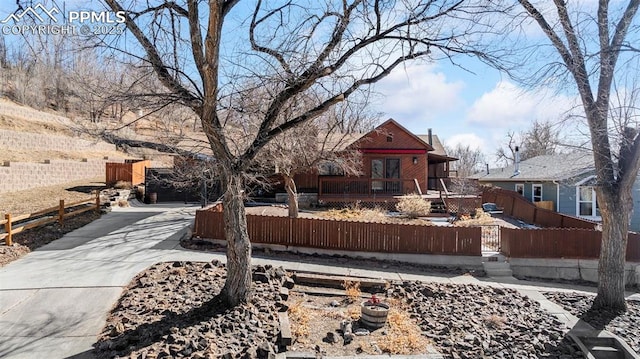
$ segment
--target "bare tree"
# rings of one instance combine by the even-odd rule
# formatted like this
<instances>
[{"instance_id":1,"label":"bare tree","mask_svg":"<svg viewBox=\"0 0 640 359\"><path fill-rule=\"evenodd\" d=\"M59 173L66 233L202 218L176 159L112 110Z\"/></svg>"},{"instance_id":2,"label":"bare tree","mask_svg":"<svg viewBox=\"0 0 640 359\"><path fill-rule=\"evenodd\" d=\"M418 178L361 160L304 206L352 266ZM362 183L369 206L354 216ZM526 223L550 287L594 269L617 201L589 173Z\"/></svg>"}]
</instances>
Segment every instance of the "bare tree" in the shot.
<instances>
[{"instance_id":1,"label":"bare tree","mask_svg":"<svg viewBox=\"0 0 640 359\"><path fill-rule=\"evenodd\" d=\"M452 162L452 167L457 173L458 177L465 178L482 170L482 166L485 162L483 152L479 149L475 149L468 145L458 144L453 148L447 148L447 153L451 156L459 160Z\"/></svg>"},{"instance_id":2,"label":"bare tree","mask_svg":"<svg viewBox=\"0 0 640 359\"><path fill-rule=\"evenodd\" d=\"M540 122L536 119L530 128L517 134L513 131L509 131L506 136L506 143L496 151L496 158L508 165L515 163L515 157L516 147L519 147L520 155L520 159L524 160L538 156L545 155L551 155L556 153L560 140L560 135L558 130L554 128L553 124L549 121Z\"/></svg>"},{"instance_id":3,"label":"bare tree","mask_svg":"<svg viewBox=\"0 0 640 359\"><path fill-rule=\"evenodd\" d=\"M117 43L113 46L133 57L147 61L167 91L155 94L157 99L181 104L190 108L200 118L204 132L219 166L224 198L224 217L227 243L228 275L222 295L231 306L247 300L250 295L251 248L247 230L243 193L246 177L256 157L267 144L282 133L312 121L335 105L346 100L360 89L379 81L404 62L421 58L431 59L450 58L457 54L483 55L470 44L478 44L475 28L481 9L458 1L442 0L426 2L414 1L388 3L379 1L310 2L303 4L293 1L281 3L257 1L248 22L249 48L229 62L221 78L220 56L224 22L239 0L213 0L205 4L197 0L162 1L152 7L146 2L132 2L126 10L118 0L103 0L112 11L126 11L126 27L139 44L143 55ZM225 99L234 97L232 87L220 87L223 83L233 86L243 74L277 86L270 88L270 97L255 132L248 132L241 142L236 142L230 134L242 127L241 116L226 116L235 109L224 107ZM299 106L294 113L285 117L282 113L289 103L308 91L319 94L314 102ZM170 18L178 21L163 21Z\"/></svg>"},{"instance_id":4,"label":"bare tree","mask_svg":"<svg viewBox=\"0 0 640 359\"><path fill-rule=\"evenodd\" d=\"M624 74L628 65L638 57L637 38L638 19L637 14L640 1L633 0L617 5L605 0L598 1L590 12L579 4L555 0L551 11L527 0L518 0L526 16L539 26L552 46L553 54L546 53L542 46L535 49L545 56L544 63L548 65L539 72L546 79L567 79L564 85L577 89L588 125L594 157L597 181L596 191L602 217L602 243L599 264L598 294L592 306L616 309L626 309L624 294L624 271L629 223L633 208L632 189L640 167L640 137L636 128L627 126L621 129L617 145L610 129L612 86L616 78ZM548 62L551 57L558 58L561 62ZM617 156L613 151L618 147Z\"/></svg>"},{"instance_id":5,"label":"bare tree","mask_svg":"<svg viewBox=\"0 0 640 359\"><path fill-rule=\"evenodd\" d=\"M357 175L361 173L362 162L360 150L348 147L358 137L358 133L342 131L343 125L348 122L364 127L366 122L371 124L371 120L350 111L344 111L340 109L346 107L340 104L322 116L303 127L296 128L273 139L265 148L265 155L259 157L276 167L276 173L282 177L285 189L288 195L288 211L291 218L298 217L299 208L298 203L298 195L295 180L295 175L303 173L322 173L329 170L333 175L337 172L343 175ZM355 126L349 125L350 129Z\"/></svg>"},{"instance_id":6,"label":"bare tree","mask_svg":"<svg viewBox=\"0 0 640 359\"><path fill-rule=\"evenodd\" d=\"M522 137L522 150L521 157L523 160L543 155L551 155L556 153L557 148L559 141L559 136L558 131L554 129L550 121L541 122L537 120L535 120L531 128L526 131Z\"/></svg>"}]
</instances>

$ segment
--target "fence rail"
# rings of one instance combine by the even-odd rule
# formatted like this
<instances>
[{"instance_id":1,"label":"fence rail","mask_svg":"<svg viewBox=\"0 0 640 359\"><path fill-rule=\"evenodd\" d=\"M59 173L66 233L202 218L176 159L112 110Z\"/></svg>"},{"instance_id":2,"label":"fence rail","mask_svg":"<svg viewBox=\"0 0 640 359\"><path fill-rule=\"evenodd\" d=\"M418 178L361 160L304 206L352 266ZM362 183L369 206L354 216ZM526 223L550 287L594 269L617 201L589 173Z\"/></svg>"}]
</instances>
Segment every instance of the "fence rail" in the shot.
<instances>
[{"instance_id":1,"label":"fence rail","mask_svg":"<svg viewBox=\"0 0 640 359\"><path fill-rule=\"evenodd\" d=\"M593 229L596 227L596 223L591 221L558 213L554 211L542 208L539 208L516 192L497 188L492 188L483 190L482 201L485 203L489 202L494 203L499 207L503 209L504 214L520 219L525 222L534 224L542 227L559 228L570 228Z\"/></svg>"},{"instance_id":2,"label":"fence rail","mask_svg":"<svg viewBox=\"0 0 640 359\"><path fill-rule=\"evenodd\" d=\"M293 218L269 216L247 215L247 222L250 239L254 243L269 244L339 250L374 252L476 256L481 256L481 229L477 227L441 227L418 225L345 221L323 219ZM201 210L196 213L194 235L205 238L225 239L223 213L207 210Z\"/></svg>"},{"instance_id":3,"label":"fence rail","mask_svg":"<svg viewBox=\"0 0 640 359\"><path fill-rule=\"evenodd\" d=\"M60 200L58 206L52 207L28 214L13 216L9 213L5 214L5 219L0 221L0 225L4 226L4 230L0 230L0 240L5 239L5 244L9 246L13 245L13 236L24 231L54 222L58 222L63 225L65 219L93 210L100 211L100 201L99 192L97 192L95 197L66 204L64 200ZM67 209L90 203L95 203L94 205L81 208L66 212ZM24 222L19 224L19 228L13 225L20 222Z\"/></svg>"},{"instance_id":4,"label":"fence rail","mask_svg":"<svg viewBox=\"0 0 640 359\"><path fill-rule=\"evenodd\" d=\"M602 237L602 231L575 228L569 229L519 229L501 228L500 233L503 254L508 257L519 258L560 258L583 259L599 259ZM640 262L640 234L629 232L626 255L626 260L632 262Z\"/></svg>"}]
</instances>

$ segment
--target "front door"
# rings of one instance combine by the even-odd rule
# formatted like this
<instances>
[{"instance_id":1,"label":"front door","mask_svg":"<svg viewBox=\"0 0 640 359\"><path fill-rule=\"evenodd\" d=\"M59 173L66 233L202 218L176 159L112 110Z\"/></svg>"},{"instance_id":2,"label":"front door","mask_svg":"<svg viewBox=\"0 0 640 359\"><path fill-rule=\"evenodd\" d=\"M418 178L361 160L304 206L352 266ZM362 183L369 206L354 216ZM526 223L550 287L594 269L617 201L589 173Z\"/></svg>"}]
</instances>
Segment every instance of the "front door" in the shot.
<instances>
[{"instance_id":1,"label":"front door","mask_svg":"<svg viewBox=\"0 0 640 359\"><path fill-rule=\"evenodd\" d=\"M386 181L386 193L393 194L401 194L401 182L399 181L400 177L400 159L396 158L387 158L385 165L385 178L389 180L390 179L398 179L398 181Z\"/></svg>"},{"instance_id":2,"label":"front door","mask_svg":"<svg viewBox=\"0 0 640 359\"><path fill-rule=\"evenodd\" d=\"M371 178L374 179L371 183L371 189L374 193L397 194L401 193L400 170L400 158L387 158L385 159L372 159L371 166ZM374 181L376 179L385 179L380 181ZM398 179L398 181L390 181L388 180Z\"/></svg>"}]
</instances>

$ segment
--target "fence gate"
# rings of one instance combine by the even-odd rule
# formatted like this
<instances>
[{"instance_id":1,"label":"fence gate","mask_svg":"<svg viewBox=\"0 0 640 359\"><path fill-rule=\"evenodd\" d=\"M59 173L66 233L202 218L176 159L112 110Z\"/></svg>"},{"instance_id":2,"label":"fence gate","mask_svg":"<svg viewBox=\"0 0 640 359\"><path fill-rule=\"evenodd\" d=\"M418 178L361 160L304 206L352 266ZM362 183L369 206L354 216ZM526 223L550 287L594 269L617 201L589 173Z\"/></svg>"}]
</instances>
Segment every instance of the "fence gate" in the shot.
<instances>
[{"instance_id":1,"label":"fence gate","mask_svg":"<svg viewBox=\"0 0 640 359\"><path fill-rule=\"evenodd\" d=\"M482 248L482 252L501 252L501 233L499 225L482 225L481 228Z\"/></svg>"}]
</instances>

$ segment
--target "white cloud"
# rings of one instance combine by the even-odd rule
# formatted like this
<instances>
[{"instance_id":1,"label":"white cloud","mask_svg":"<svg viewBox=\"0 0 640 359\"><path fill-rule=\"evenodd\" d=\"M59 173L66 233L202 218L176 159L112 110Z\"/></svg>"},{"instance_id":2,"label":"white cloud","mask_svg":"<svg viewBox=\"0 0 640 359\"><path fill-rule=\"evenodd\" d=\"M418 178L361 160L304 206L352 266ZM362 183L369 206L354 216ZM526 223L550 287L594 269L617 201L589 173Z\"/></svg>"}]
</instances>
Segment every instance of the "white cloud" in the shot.
<instances>
[{"instance_id":1,"label":"white cloud","mask_svg":"<svg viewBox=\"0 0 640 359\"><path fill-rule=\"evenodd\" d=\"M477 149L484 150L486 147L486 143L485 139L481 137L474 133L461 133L449 137L444 140L445 144L451 148L455 147L459 144L463 146L469 145L471 149Z\"/></svg>"},{"instance_id":2,"label":"white cloud","mask_svg":"<svg viewBox=\"0 0 640 359\"><path fill-rule=\"evenodd\" d=\"M550 91L544 89L532 91L527 91L508 81L501 81L489 92L484 93L480 98L476 100L467 112L466 123L497 128L518 128L528 125L535 120L554 121L564 117L570 110L574 109L575 99L562 95L550 95Z\"/></svg>"},{"instance_id":3,"label":"white cloud","mask_svg":"<svg viewBox=\"0 0 640 359\"><path fill-rule=\"evenodd\" d=\"M461 94L466 85L462 81L449 82L444 74L436 71L434 66L422 64L411 64L402 69L397 69L375 86L377 91L382 93L386 96L378 108L402 123L431 120L435 119L441 114L449 112L454 108L464 103Z\"/></svg>"}]
</instances>

